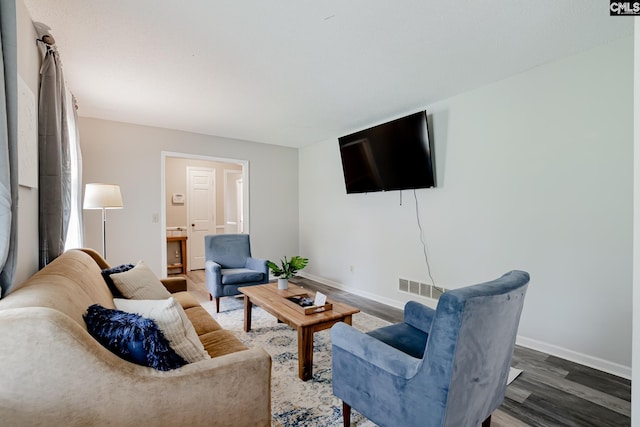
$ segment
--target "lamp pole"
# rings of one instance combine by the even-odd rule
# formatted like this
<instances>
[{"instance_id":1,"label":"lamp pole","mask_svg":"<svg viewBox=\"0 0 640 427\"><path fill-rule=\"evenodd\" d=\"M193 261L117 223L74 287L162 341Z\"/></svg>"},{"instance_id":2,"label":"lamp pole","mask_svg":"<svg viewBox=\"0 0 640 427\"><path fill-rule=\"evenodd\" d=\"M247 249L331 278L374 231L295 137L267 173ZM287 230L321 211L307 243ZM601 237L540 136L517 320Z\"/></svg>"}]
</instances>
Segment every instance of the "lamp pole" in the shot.
<instances>
[{"instance_id":1,"label":"lamp pole","mask_svg":"<svg viewBox=\"0 0 640 427\"><path fill-rule=\"evenodd\" d=\"M102 211L102 247L103 257L106 261L107 257L106 252L106 210L103 206Z\"/></svg>"}]
</instances>

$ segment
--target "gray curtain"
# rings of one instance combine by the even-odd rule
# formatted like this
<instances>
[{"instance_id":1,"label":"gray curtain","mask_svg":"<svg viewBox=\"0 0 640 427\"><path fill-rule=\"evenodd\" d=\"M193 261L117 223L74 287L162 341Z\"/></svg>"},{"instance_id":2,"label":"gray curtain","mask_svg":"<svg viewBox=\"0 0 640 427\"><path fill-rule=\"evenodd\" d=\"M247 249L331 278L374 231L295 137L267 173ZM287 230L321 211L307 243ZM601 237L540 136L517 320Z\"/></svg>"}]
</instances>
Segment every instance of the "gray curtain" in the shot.
<instances>
[{"instance_id":1,"label":"gray curtain","mask_svg":"<svg viewBox=\"0 0 640 427\"><path fill-rule=\"evenodd\" d=\"M60 61L57 50L54 46L47 45L41 71L41 79L39 103L39 145L39 213L40 267L42 268L64 252L65 242L71 209L71 165L69 143L68 114L74 114L66 109L64 81Z\"/></svg>"},{"instance_id":2,"label":"gray curtain","mask_svg":"<svg viewBox=\"0 0 640 427\"><path fill-rule=\"evenodd\" d=\"M0 5L0 152L0 297L6 295L12 287L15 274L17 253L18 190L17 151L17 43L16 10L15 1L9 1L1 0Z\"/></svg>"}]
</instances>

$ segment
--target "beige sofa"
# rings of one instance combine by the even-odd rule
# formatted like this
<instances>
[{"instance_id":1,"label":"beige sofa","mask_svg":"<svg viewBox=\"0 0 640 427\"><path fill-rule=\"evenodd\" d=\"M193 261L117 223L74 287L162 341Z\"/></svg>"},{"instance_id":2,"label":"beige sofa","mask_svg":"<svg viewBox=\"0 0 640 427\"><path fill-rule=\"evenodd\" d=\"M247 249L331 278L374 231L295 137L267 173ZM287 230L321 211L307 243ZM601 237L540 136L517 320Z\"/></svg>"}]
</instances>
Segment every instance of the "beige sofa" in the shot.
<instances>
[{"instance_id":1,"label":"beige sofa","mask_svg":"<svg viewBox=\"0 0 640 427\"><path fill-rule=\"evenodd\" d=\"M87 426L92 425L137 426L268 426L271 422L270 394L271 358L263 349L248 349L228 331L223 330L186 290L185 280L168 280L164 284L183 307L211 358L168 371L160 371L125 361L105 348L88 333L83 316L89 306L96 303L108 308L114 308L113 297L100 273L107 263L93 250L71 250L62 255L0 301L0 424L7 426Z\"/></svg>"}]
</instances>

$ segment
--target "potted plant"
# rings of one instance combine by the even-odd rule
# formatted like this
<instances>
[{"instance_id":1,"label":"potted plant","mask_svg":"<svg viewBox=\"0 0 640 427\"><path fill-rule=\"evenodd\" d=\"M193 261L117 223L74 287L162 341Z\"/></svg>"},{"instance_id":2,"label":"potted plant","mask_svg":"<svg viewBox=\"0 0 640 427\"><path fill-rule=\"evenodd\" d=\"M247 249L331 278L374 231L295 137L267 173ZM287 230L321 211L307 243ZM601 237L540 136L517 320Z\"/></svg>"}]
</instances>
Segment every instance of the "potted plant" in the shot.
<instances>
[{"instance_id":1,"label":"potted plant","mask_svg":"<svg viewBox=\"0 0 640 427\"><path fill-rule=\"evenodd\" d=\"M267 265L271 270L274 276L278 278L278 289L288 289L288 280L295 275L298 271L303 269L308 263L308 259L298 256L293 256L288 260L286 256L281 261L281 265L279 266L275 263L271 261L267 261Z\"/></svg>"}]
</instances>

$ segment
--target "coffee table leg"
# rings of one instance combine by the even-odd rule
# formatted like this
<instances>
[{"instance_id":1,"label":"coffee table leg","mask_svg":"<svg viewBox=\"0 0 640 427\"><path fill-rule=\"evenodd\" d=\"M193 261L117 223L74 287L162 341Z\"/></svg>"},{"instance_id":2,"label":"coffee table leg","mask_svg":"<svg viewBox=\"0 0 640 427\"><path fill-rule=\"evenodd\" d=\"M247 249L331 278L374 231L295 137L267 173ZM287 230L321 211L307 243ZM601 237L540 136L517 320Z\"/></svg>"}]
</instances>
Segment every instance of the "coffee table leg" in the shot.
<instances>
[{"instance_id":1,"label":"coffee table leg","mask_svg":"<svg viewBox=\"0 0 640 427\"><path fill-rule=\"evenodd\" d=\"M244 330L245 332L249 332L251 328L251 321L252 303L247 295L244 295Z\"/></svg>"},{"instance_id":2,"label":"coffee table leg","mask_svg":"<svg viewBox=\"0 0 640 427\"><path fill-rule=\"evenodd\" d=\"M298 346L299 368L299 378L306 381L312 378L313 364L313 331L309 328L298 328Z\"/></svg>"}]
</instances>

